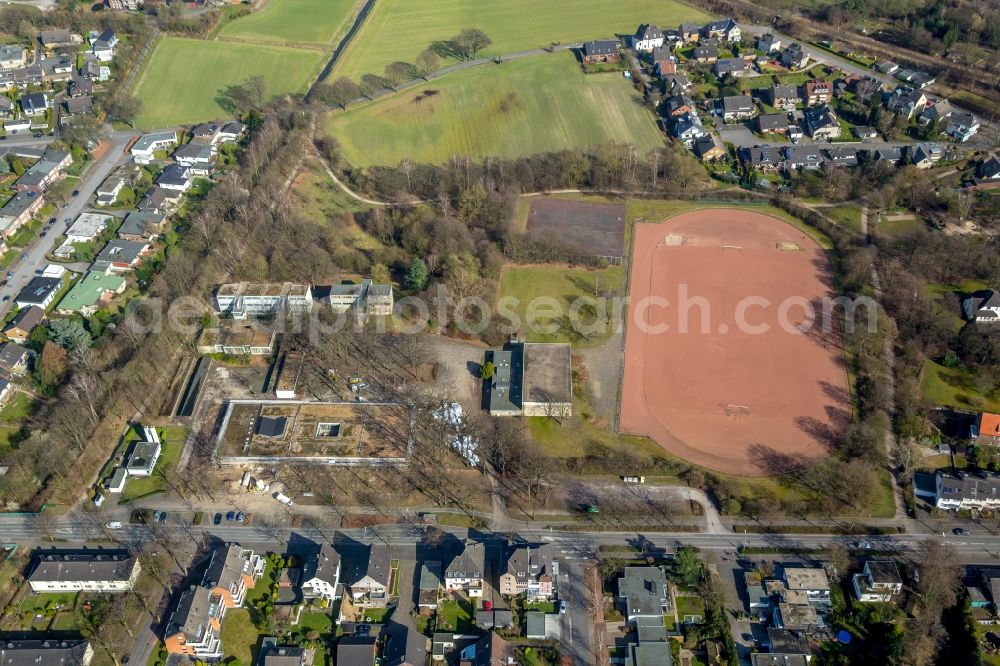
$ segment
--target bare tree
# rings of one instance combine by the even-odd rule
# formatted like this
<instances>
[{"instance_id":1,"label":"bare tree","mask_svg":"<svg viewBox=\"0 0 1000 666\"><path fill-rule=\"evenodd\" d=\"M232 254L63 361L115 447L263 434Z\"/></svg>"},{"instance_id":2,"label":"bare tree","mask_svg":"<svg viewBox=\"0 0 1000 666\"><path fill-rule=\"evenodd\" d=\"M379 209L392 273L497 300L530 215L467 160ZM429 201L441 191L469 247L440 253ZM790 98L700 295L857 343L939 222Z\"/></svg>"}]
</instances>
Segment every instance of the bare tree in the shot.
<instances>
[{"instance_id":1,"label":"bare tree","mask_svg":"<svg viewBox=\"0 0 1000 666\"><path fill-rule=\"evenodd\" d=\"M426 49L417 56L415 62L415 68L418 74L427 80L440 68L440 57L430 48Z\"/></svg>"}]
</instances>

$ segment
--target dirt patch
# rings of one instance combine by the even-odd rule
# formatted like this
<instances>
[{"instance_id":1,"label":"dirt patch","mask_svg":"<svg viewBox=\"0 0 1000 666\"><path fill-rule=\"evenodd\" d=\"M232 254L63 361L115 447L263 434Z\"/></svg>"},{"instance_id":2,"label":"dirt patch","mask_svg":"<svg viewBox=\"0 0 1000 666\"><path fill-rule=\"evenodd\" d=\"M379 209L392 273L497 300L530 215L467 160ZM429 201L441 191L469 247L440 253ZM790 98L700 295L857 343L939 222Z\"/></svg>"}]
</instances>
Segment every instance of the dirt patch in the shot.
<instances>
[{"instance_id":1,"label":"dirt patch","mask_svg":"<svg viewBox=\"0 0 1000 666\"><path fill-rule=\"evenodd\" d=\"M850 419L851 405L837 326L825 332L819 324L807 328L809 306L822 313L819 301L831 293L831 267L825 254L809 237L785 222L759 213L735 210L707 209L679 215L662 224L637 224L635 234L620 430L650 436L671 453L699 465L727 473L747 475L773 474L800 466L826 454L839 439ZM677 233L695 241L678 246L662 242ZM791 244L802 251L784 251Z\"/></svg>"},{"instance_id":2,"label":"dirt patch","mask_svg":"<svg viewBox=\"0 0 1000 666\"><path fill-rule=\"evenodd\" d=\"M529 232L547 233L559 238L583 251L605 259L611 263L620 264L624 250L625 206L614 204L600 204L568 200L542 198L532 202L528 215L527 228Z\"/></svg>"}]
</instances>

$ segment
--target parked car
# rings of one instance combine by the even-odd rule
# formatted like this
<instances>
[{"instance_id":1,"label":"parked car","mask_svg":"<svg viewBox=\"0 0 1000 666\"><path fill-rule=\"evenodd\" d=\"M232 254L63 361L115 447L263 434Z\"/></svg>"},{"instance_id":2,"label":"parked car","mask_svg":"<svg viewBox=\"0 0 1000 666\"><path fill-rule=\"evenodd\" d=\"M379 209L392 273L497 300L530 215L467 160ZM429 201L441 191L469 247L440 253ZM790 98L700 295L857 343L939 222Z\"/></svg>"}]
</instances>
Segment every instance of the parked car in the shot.
<instances>
[{"instance_id":1,"label":"parked car","mask_svg":"<svg viewBox=\"0 0 1000 666\"><path fill-rule=\"evenodd\" d=\"M872 545L866 540L862 540L855 543L855 548L863 550L868 550L872 549Z\"/></svg>"},{"instance_id":2,"label":"parked car","mask_svg":"<svg viewBox=\"0 0 1000 666\"><path fill-rule=\"evenodd\" d=\"M79 196L80 192L80 190L76 189L78 190L73 190L72 195L73 197Z\"/></svg>"},{"instance_id":3,"label":"parked car","mask_svg":"<svg viewBox=\"0 0 1000 666\"><path fill-rule=\"evenodd\" d=\"M43 230L40 234L41 237L45 237L47 235L47 231Z\"/></svg>"},{"instance_id":4,"label":"parked car","mask_svg":"<svg viewBox=\"0 0 1000 666\"><path fill-rule=\"evenodd\" d=\"M567 608L566 602L563 600L559 602L559 612L560 614L564 614L566 612Z\"/></svg>"},{"instance_id":5,"label":"parked car","mask_svg":"<svg viewBox=\"0 0 1000 666\"><path fill-rule=\"evenodd\" d=\"M220 525L223 519L223 517L221 513L216 513L213 519L213 524L216 525Z\"/></svg>"},{"instance_id":6,"label":"parked car","mask_svg":"<svg viewBox=\"0 0 1000 666\"><path fill-rule=\"evenodd\" d=\"M14 274L12 271L8 271L6 275L6 276L8 279L12 278Z\"/></svg>"},{"instance_id":7,"label":"parked car","mask_svg":"<svg viewBox=\"0 0 1000 666\"><path fill-rule=\"evenodd\" d=\"M48 224L50 225L54 224L57 220L57 218L53 217L48 220Z\"/></svg>"},{"instance_id":8,"label":"parked car","mask_svg":"<svg viewBox=\"0 0 1000 666\"><path fill-rule=\"evenodd\" d=\"M44 135L41 133L36 133L32 136L36 139L43 138Z\"/></svg>"},{"instance_id":9,"label":"parked car","mask_svg":"<svg viewBox=\"0 0 1000 666\"><path fill-rule=\"evenodd\" d=\"M122 521L111 521L106 524L106 528L115 530L122 529L123 525Z\"/></svg>"},{"instance_id":10,"label":"parked car","mask_svg":"<svg viewBox=\"0 0 1000 666\"><path fill-rule=\"evenodd\" d=\"M237 514L236 519L237 523L244 523L245 519L245 513L241 511Z\"/></svg>"},{"instance_id":11,"label":"parked car","mask_svg":"<svg viewBox=\"0 0 1000 666\"><path fill-rule=\"evenodd\" d=\"M10 300L10 296L8 295L4 295L0 301L1 301L5 303L9 301Z\"/></svg>"},{"instance_id":12,"label":"parked car","mask_svg":"<svg viewBox=\"0 0 1000 666\"><path fill-rule=\"evenodd\" d=\"M963 535L967 534L967 530L966 530L962 528L954 528L952 532L956 535Z\"/></svg>"},{"instance_id":13,"label":"parked car","mask_svg":"<svg viewBox=\"0 0 1000 666\"><path fill-rule=\"evenodd\" d=\"M163 523L166 522L168 514L165 511L161 511L159 517L159 522Z\"/></svg>"},{"instance_id":14,"label":"parked car","mask_svg":"<svg viewBox=\"0 0 1000 666\"><path fill-rule=\"evenodd\" d=\"M156 522L160 520L161 511L159 510L154 510L153 515L153 522Z\"/></svg>"},{"instance_id":15,"label":"parked car","mask_svg":"<svg viewBox=\"0 0 1000 666\"><path fill-rule=\"evenodd\" d=\"M231 511L227 512L226 516L226 520L229 521L233 521L235 518L235 512L231 510Z\"/></svg>"}]
</instances>

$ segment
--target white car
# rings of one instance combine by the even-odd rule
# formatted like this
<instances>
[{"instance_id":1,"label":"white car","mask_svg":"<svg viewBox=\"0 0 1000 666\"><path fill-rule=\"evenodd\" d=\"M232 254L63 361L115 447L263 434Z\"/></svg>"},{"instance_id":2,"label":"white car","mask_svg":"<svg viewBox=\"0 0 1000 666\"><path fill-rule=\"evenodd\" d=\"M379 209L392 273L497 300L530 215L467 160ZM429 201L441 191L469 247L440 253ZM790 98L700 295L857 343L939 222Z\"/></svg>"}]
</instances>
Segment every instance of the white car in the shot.
<instances>
[{"instance_id":1,"label":"white car","mask_svg":"<svg viewBox=\"0 0 1000 666\"><path fill-rule=\"evenodd\" d=\"M108 529L112 529L115 530L123 528L123 523L120 521L110 521L104 526Z\"/></svg>"},{"instance_id":2,"label":"white car","mask_svg":"<svg viewBox=\"0 0 1000 666\"><path fill-rule=\"evenodd\" d=\"M857 549L866 550L872 550L872 545L865 540L861 540L856 543L855 546Z\"/></svg>"}]
</instances>

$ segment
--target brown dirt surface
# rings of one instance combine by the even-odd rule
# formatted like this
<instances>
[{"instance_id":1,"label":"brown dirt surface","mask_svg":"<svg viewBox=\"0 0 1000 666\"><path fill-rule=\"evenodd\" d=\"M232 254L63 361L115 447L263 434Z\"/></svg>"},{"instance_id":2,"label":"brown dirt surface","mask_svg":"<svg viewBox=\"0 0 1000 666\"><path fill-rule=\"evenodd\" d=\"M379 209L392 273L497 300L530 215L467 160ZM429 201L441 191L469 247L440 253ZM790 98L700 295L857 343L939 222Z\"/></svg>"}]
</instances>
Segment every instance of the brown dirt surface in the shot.
<instances>
[{"instance_id":1,"label":"brown dirt surface","mask_svg":"<svg viewBox=\"0 0 1000 666\"><path fill-rule=\"evenodd\" d=\"M619 263L623 254L624 240L624 220L626 209L624 204L604 204L558 199L543 198L532 201L528 216L527 229L532 232L550 233L584 252Z\"/></svg>"},{"instance_id":2,"label":"brown dirt surface","mask_svg":"<svg viewBox=\"0 0 1000 666\"><path fill-rule=\"evenodd\" d=\"M635 228L620 431L652 437L669 452L698 465L729 474L767 475L804 465L828 453L850 420L851 404L838 324L823 332L820 299L832 295L830 260L812 239L788 223L761 213L728 209L706 209L678 215L661 224L637 224ZM754 305L744 310L743 321L753 326L767 325L766 333L738 326L740 307L748 298L767 299L769 306ZM815 306L819 321L805 333L794 328L806 321L806 302ZM669 304L644 307L640 304L649 297L665 299ZM688 308L679 290L686 288ZM791 243L802 250L788 251Z\"/></svg>"}]
</instances>

